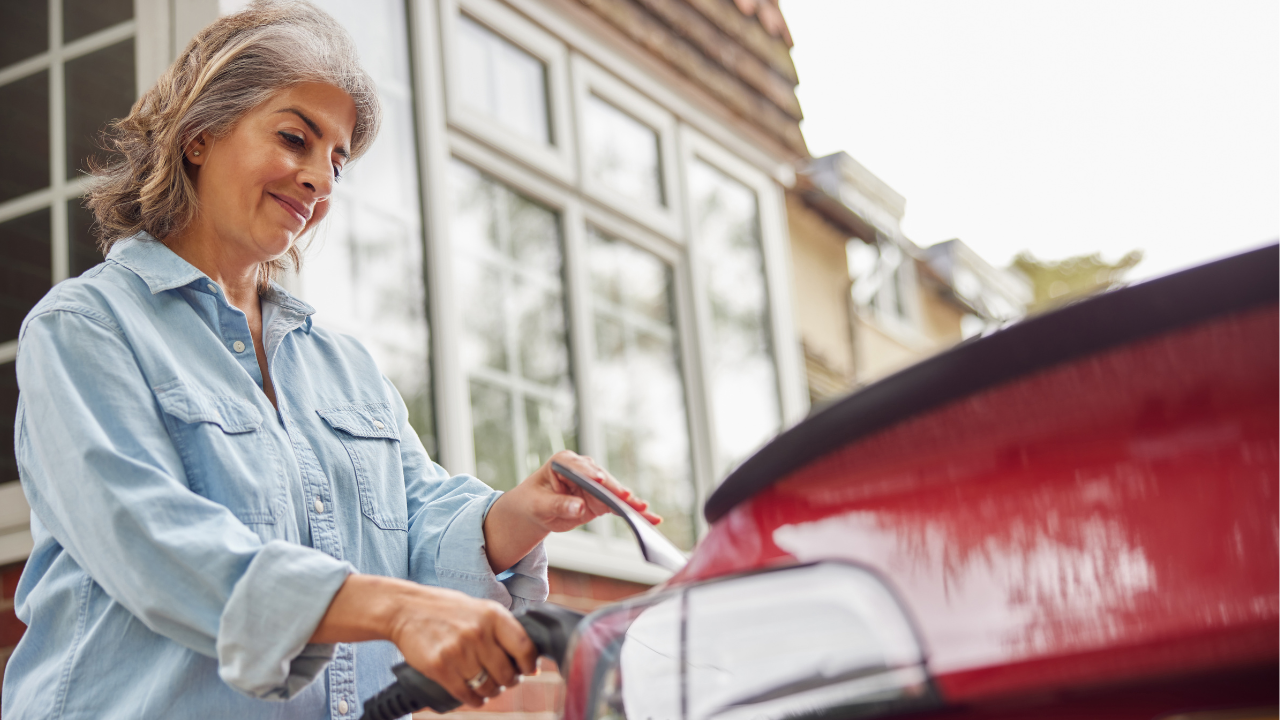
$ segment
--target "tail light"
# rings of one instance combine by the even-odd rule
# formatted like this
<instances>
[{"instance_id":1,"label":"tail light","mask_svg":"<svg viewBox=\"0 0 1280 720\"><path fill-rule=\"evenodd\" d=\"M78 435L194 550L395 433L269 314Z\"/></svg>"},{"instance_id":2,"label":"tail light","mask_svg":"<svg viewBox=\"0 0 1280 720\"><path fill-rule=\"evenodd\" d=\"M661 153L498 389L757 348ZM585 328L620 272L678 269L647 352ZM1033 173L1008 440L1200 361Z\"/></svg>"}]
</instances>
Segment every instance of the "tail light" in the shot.
<instances>
[{"instance_id":1,"label":"tail light","mask_svg":"<svg viewBox=\"0 0 1280 720\"><path fill-rule=\"evenodd\" d=\"M835 562L766 571L653 594L606 608L583 620L569 649L565 720L772 720L829 715L871 717L924 709L940 702L926 672L925 657L913 627L893 594L873 572Z\"/></svg>"}]
</instances>

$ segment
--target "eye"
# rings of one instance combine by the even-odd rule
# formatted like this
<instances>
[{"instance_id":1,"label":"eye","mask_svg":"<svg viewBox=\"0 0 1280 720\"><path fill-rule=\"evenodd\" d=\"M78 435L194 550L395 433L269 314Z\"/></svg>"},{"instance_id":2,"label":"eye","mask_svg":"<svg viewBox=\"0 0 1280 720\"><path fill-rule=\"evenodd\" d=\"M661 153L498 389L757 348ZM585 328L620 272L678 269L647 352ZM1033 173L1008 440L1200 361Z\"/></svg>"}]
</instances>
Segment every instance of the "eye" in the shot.
<instances>
[{"instance_id":1,"label":"eye","mask_svg":"<svg viewBox=\"0 0 1280 720\"><path fill-rule=\"evenodd\" d=\"M341 181L342 177L341 169L335 165L333 168L334 177L334 181L337 182Z\"/></svg>"},{"instance_id":2,"label":"eye","mask_svg":"<svg viewBox=\"0 0 1280 720\"><path fill-rule=\"evenodd\" d=\"M305 140L303 137L284 131L279 131L279 135L287 142L290 144L300 148L305 146Z\"/></svg>"}]
</instances>

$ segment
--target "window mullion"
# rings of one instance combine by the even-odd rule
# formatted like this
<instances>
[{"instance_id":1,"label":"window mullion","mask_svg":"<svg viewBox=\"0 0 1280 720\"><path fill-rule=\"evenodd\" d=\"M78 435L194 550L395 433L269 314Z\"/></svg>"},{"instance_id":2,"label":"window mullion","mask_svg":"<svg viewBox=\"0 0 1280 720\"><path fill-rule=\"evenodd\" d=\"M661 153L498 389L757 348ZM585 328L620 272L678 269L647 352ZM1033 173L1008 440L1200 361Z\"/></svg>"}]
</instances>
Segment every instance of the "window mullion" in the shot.
<instances>
[{"instance_id":1,"label":"window mullion","mask_svg":"<svg viewBox=\"0 0 1280 720\"><path fill-rule=\"evenodd\" d=\"M55 284L68 277L69 269L68 227L65 197L66 153L66 114L64 65L61 51L62 15L62 0L49 0L49 34L51 62L49 79L50 83L50 167L51 209L51 281Z\"/></svg>"}]
</instances>

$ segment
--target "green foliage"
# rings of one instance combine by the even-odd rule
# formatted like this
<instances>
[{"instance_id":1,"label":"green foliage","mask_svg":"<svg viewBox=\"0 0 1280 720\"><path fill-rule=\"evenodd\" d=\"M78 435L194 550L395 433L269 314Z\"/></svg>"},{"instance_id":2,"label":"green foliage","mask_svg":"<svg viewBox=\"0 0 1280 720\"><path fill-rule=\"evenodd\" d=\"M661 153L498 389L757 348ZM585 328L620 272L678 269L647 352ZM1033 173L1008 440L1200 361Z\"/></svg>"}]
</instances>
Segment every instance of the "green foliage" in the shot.
<instances>
[{"instance_id":1,"label":"green foliage","mask_svg":"<svg viewBox=\"0 0 1280 720\"><path fill-rule=\"evenodd\" d=\"M1135 250L1126 254L1115 264L1105 262L1098 253L1067 258L1059 261L1038 260L1028 251L1019 252L1010 267L1028 278L1034 288L1034 300L1028 308L1028 314L1040 313L1060 306L1088 295L1103 291L1121 283L1127 273L1141 261L1143 254L1141 250Z\"/></svg>"}]
</instances>

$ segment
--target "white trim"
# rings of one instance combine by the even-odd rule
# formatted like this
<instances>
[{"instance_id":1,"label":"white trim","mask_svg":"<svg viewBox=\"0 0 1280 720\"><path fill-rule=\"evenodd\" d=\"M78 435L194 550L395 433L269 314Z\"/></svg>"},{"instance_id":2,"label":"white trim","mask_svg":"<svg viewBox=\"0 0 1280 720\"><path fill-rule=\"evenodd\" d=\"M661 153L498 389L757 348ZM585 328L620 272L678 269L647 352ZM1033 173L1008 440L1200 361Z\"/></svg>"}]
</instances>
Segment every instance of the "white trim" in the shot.
<instances>
[{"instance_id":1,"label":"white trim","mask_svg":"<svg viewBox=\"0 0 1280 720\"><path fill-rule=\"evenodd\" d=\"M592 532L572 531L564 533L552 533L544 542L550 566L554 568L647 584L656 584L666 581L674 574L670 571L645 561L633 537L610 537Z\"/></svg>"},{"instance_id":2,"label":"white trim","mask_svg":"<svg viewBox=\"0 0 1280 720\"><path fill-rule=\"evenodd\" d=\"M602 67L674 113L679 118L726 147L783 186L792 187L795 182L795 169L787 158L776 157L761 149L757 142L739 134L721 120L704 111L671 87L663 80L653 76L632 60L624 56L597 35L565 17L540 0L503 0L508 4L539 24Z\"/></svg>"},{"instance_id":3,"label":"white trim","mask_svg":"<svg viewBox=\"0 0 1280 720\"><path fill-rule=\"evenodd\" d=\"M62 0L50 0L50 54L58 60L50 65L50 165L51 169L50 186L52 197L56 199L51 205L51 258L52 284L56 284L69 276L69 236L65 197L66 171L66 144L67 140L65 110L65 55L61 46L62 22Z\"/></svg>"},{"instance_id":4,"label":"white trim","mask_svg":"<svg viewBox=\"0 0 1280 720\"><path fill-rule=\"evenodd\" d=\"M135 44L135 85L138 96L149 90L172 62L173 58L171 31L172 23L170 0L134 0Z\"/></svg>"},{"instance_id":5,"label":"white trim","mask_svg":"<svg viewBox=\"0 0 1280 720\"><path fill-rule=\"evenodd\" d=\"M512 161L510 157L500 153L465 135L451 132L448 137L449 150L453 157L466 163L493 177L514 190L550 207L558 213L562 212L569 204L577 201L572 190L564 185Z\"/></svg>"},{"instance_id":6,"label":"white trim","mask_svg":"<svg viewBox=\"0 0 1280 720\"><path fill-rule=\"evenodd\" d=\"M20 485L17 481L0 484L0 565L7 564L27 559L33 547L33 542L30 530L30 508Z\"/></svg>"},{"instance_id":7,"label":"white trim","mask_svg":"<svg viewBox=\"0 0 1280 720\"><path fill-rule=\"evenodd\" d=\"M444 57L446 114L450 127L475 136L529 165L571 184L576 180L573 119L570 111L567 50L563 43L495 0L440 0L440 34ZM548 119L550 126L550 145L538 144L518 135L482 113L466 107L460 102L461 64L456 47L458 16L460 12L545 64Z\"/></svg>"},{"instance_id":8,"label":"white trim","mask_svg":"<svg viewBox=\"0 0 1280 720\"><path fill-rule=\"evenodd\" d=\"M59 194L55 195L53 188L49 187L10 200L0 205L0 222L5 222L60 202L64 202L83 195L92 179L82 175L64 183Z\"/></svg>"},{"instance_id":9,"label":"white trim","mask_svg":"<svg viewBox=\"0 0 1280 720\"><path fill-rule=\"evenodd\" d=\"M673 115L576 52L570 59L578 133L579 178L583 192L588 196L671 238L682 241L683 235L680 219L683 203L678 181L678 155L676 149L676 122ZM618 109L655 133L659 152L658 158L664 205L654 205L626 196L587 177L587 150L585 146L586 104L589 95L594 95Z\"/></svg>"},{"instance_id":10,"label":"white trim","mask_svg":"<svg viewBox=\"0 0 1280 720\"><path fill-rule=\"evenodd\" d=\"M444 94L438 26L440 9L434 0L418 0L408 4L414 103L418 145L418 166L424 216L426 287L431 335L431 363L439 462L456 473L474 473L474 452L465 373L462 369L457 341L459 316L458 300L454 292L450 235L449 148L444 111Z\"/></svg>"},{"instance_id":11,"label":"white trim","mask_svg":"<svg viewBox=\"0 0 1280 720\"><path fill-rule=\"evenodd\" d=\"M755 195L768 306L768 323L773 345L772 353L776 376L779 413L779 432L805 416L808 404L801 352L796 338L791 306L790 260L781 189L768 176L688 126L680 126L681 167L686 196L688 191L688 173L695 159L704 161L745 186ZM697 329L698 348L702 351L696 367L703 382L699 387L703 396L700 423L706 435L705 477L711 480L700 488L708 495L722 478L727 459L721 457L713 408L710 359L712 317L702 268L709 260L698 245L693 230L693 214L691 206L685 214L689 236L689 291L693 297L692 310Z\"/></svg>"},{"instance_id":12,"label":"white trim","mask_svg":"<svg viewBox=\"0 0 1280 720\"><path fill-rule=\"evenodd\" d=\"M7 67L0 73L0 86L58 64L66 62L135 36L135 21L131 19L96 32L67 44L62 45L61 4L56 0L49 0L50 23L56 18L60 24L50 26L50 51L28 58Z\"/></svg>"}]
</instances>

